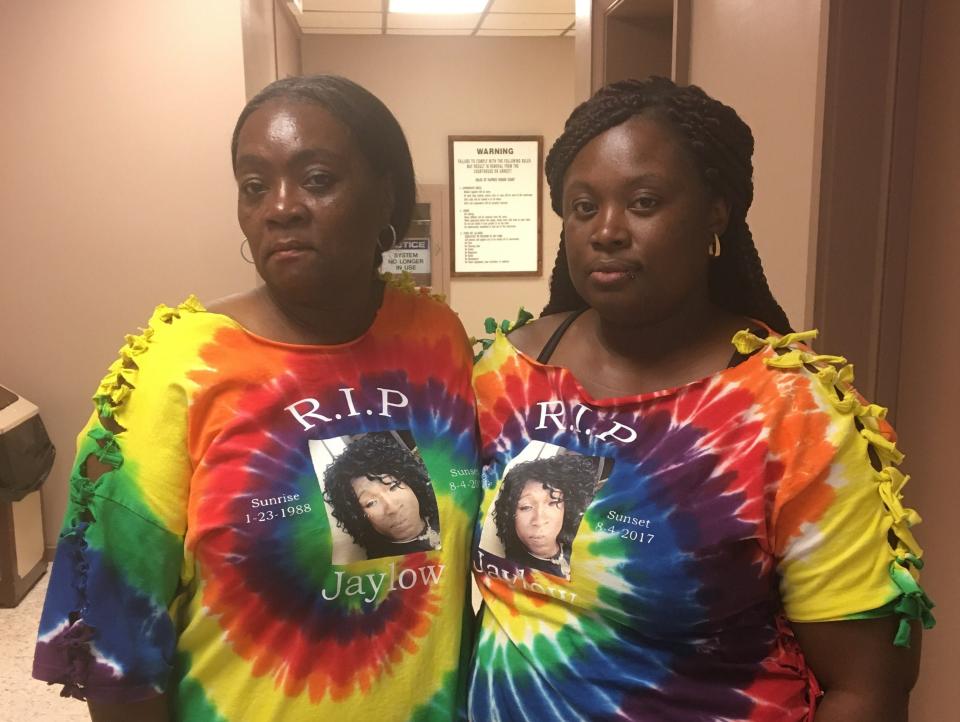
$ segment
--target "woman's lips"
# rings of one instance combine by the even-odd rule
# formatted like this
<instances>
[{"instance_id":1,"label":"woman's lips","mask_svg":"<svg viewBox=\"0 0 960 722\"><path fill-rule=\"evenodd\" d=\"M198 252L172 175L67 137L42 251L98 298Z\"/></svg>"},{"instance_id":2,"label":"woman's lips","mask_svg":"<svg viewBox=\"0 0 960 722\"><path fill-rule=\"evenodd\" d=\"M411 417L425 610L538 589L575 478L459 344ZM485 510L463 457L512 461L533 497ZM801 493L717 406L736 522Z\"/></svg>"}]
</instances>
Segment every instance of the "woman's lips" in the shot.
<instances>
[{"instance_id":1,"label":"woman's lips","mask_svg":"<svg viewBox=\"0 0 960 722\"><path fill-rule=\"evenodd\" d=\"M595 283L602 286L615 286L622 285L637 278L637 268L632 265L620 263L610 263L608 264L601 264L592 268L589 274L589 278Z\"/></svg>"},{"instance_id":2,"label":"woman's lips","mask_svg":"<svg viewBox=\"0 0 960 722\"><path fill-rule=\"evenodd\" d=\"M287 243L279 243L272 248L269 254L271 258L276 258L281 260L286 259L291 259L299 257L306 253L310 252L314 250L305 244L297 242L289 242Z\"/></svg>"}]
</instances>

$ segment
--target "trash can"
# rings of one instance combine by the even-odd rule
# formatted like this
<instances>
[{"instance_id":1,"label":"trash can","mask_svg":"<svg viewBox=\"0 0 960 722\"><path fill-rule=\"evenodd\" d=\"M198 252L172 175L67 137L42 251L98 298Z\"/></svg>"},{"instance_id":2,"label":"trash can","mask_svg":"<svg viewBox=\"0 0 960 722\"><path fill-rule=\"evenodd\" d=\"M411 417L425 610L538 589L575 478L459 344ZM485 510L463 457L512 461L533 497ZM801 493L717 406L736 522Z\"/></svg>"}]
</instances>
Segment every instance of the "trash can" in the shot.
<instances>
[{"instance_id":1,"label":"trash can","mask_svg":"<svg viewBox=\"0 0 960 722\"><path fill-rule=\"evenodd\" d=\"M0 385L0 606L9 607L15 606L43 574L46 568L44 557L45 550L39 489L49 474L55 457L55 451L41 419L37 406Z\"/></svg>"}]
</instances>

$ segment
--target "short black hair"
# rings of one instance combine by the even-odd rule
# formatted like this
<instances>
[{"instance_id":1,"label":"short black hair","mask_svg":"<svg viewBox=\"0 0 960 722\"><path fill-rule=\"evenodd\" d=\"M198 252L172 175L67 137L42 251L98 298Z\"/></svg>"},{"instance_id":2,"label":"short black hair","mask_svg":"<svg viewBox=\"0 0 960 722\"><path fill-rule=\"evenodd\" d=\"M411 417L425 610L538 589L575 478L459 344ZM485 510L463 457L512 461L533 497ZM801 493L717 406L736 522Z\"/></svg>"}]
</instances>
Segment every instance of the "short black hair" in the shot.
<instances>
[{"instance_id":1,"label":"short black hair","mask_svg":"<svg viewBox=\"0 0 960 722\"><path fill-rule=\"evenodd\" d=\"M233 132L231 144L231 159L235 171L239 136L245 122L252 113L269 101L280 99L316 104L322 107L346 126L356 141L361 152L375 172L387 175L391 181L394 197L394 206L390 221L396 231L398 241L404 237L409 228L416 200L416 184L413 164L408 144L402 129L394 115L375 95L351 80L336 75L313 75L280 79L269 84L247 103L240 114ZM378 267L381 254L378 249Z\"/></svg>"},{"instance_id":2,"label":"short black hair","mask_svg":"<svg viewBox=\"0 0 960 722\"><path fill-rule=\"evenodd\" d=\"M526 482L537 481L552 494L560 492L564 503L564 520L557 538L563 548L569 549L572 543L584 512L595 492L599 466L598 459L577 454L563 454L519 463L512 467L503 480L500 492L494 504L493 514L498 536L503 544L507 558L516 558L526 552L526 548L516 534L515 521L517 505Z\"/></svg>"},{"instance_id":3,"label":"short black hair","mask_svg":"<svg viewBox=\"0 0 960 722\"><path fill-rule=\"evenodd\" d=\"M372 480L384 475L390 475L410 488L418 499L421 517L435 530L439 531L439 513L435 495L425 465L390 432L371 432L360 437L348 444L346 448L324 471L324 498L331 507L338 526L346 531L356 543L369 552L382 537L373 527L360 504L351 482L355 478L365 477Z\"/></svg>"},{"instance_id":4,"label":"short black hair","mask_svg":"<svg viewBox=\"0 0 960 722\"><path fill-rule=\"evenodd\" d=\"M722 254L709 260L709 297L716 305L735 314L760 320L779 333L789 333L792 329L786 315L771 292L745 216L753 200L753 136L750 129L734 110L709 96L698 86L678 86L666 78L652 77L646 80L623 80L602 88L575 109L567 120L564 130L547 155L545 170L554 211L562 216L563 177L577 154L591 139L637 115L642 115L663 123L676 133L693 160L708 188L726 201L731 210L728 225L721 237ZM569 275L563 234L550 283L550 297L543 315L585 308L588 304L577 294Z\"/></svg>"}]
</instances>

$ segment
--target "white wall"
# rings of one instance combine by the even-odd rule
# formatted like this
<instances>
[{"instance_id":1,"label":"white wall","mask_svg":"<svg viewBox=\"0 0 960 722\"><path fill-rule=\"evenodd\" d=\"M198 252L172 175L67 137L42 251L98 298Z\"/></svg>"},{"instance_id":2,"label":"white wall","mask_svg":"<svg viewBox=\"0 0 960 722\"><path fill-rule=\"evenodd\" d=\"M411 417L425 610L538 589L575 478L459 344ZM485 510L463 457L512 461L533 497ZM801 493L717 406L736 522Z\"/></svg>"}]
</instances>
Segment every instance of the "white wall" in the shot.
<instances>
[{"instance_id":1,"label":"white wall","mask_svg":"<svg viewBox=\"0 0 960 722\"><path fill-rule=\"evenodd\" d=\"M544 157L559 133L574 104L574 51L572 38L525 38L307 35L302 39L303 73L330 73L344 75L372 91L394 112L408 137L419 183L449 185L447 135L507 134L544 136ZM548 278L557 252L561 222L549 207L548 189L543 181L543 274L542 278L496 279L453 278L449 300L470 334L481 335L485 316L514 319L521 303L537 314L547 300Z\"/></svg>"},{"instance_id":2,"label":"white wall","mask_svg":"<svg viewBox=\"0 0 960 722\"><path fill-rule=\"evenodd\" d=\"M233 123L245 100L239 3L229 0L122 3L115 0L87 0L83 2L0 2L0 157L0 381L37 404L58 449L58 459L43 493L46 542L54 545L64 512L75 436L93 408L89 399L127 333L138 329L159 302L177 303L192 291L207 299L251 286L254 276L237 252L242 236L235 220L235 189L228 156Z\"/></svg>"},{"instance_id":3,"label":"white wall","mask_svg":"<svg viewBox=\"0 0 960 722\"><path fill-rule=\"evenodd\" d=\"M755 198L748 220L772 290L796 329L806 326L812 317L813 286L807 272L812 268L816 228L813 220L819 180L820 132L818 118L822 95L819 84L827 7L825 0L738 0L734 2L711 0L691 0L690 82L700 86L709 94L734 108L751 128L755 138L754 168Z\"/></svg>"}]
</instances>

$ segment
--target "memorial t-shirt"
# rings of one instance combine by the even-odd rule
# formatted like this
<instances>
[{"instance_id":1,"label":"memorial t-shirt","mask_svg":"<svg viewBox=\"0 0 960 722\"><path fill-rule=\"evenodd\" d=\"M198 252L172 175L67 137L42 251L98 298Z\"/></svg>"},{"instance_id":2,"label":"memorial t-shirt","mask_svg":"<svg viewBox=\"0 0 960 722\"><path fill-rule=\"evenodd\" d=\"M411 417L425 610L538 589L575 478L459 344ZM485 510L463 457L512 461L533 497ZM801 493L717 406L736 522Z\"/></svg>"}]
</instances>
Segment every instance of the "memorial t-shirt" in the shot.
<instances>
[{"instance_id":1,"label":"memorial t-shirt","mask_svg":"<svg viewBox=\"0 0 960 722\"><path fill-rule=\"evenodd\" d=\"M485 493L477 523L473 568L485 602L470 683L469 709L472 720L772 720L811 720L819 691L788 622L814 622L899 614L902 618L896 644L908 644L910 618L932 625L930 604L915 580L922 553L909 528L920 518L900 503L905 476L896 469L901 458L882 408L867 403L850 385L852 371L842 358L815 354L802 343L814 334L737 333L733 344L747 359L707 378L672 389L621 398L592 398L567 369L540 363L518 351L500 330L474 369Z\"/></svg>"},{"instance_id":2,"label":"memorial t-shirt","mask_svg":"<svg viewBox=\"0 0 960 722\"><path fill-rule=\"evenodd\" d=\"M95 396L96 412L80 435L68 506L41 622L33 674L92 700L133 701L168 692L178 720L449 720L457 714L463 686L469 542L479 498L470 351L459 320L446 306L420 293L388 287L372 327L356 341L336 346L289 345L255 336L225 316L207 312L193 298L176 308L159 307L142 335L131 336ZM102 476L88 475L90 456L109 469Z\"/></svg>"}]
</instances>

